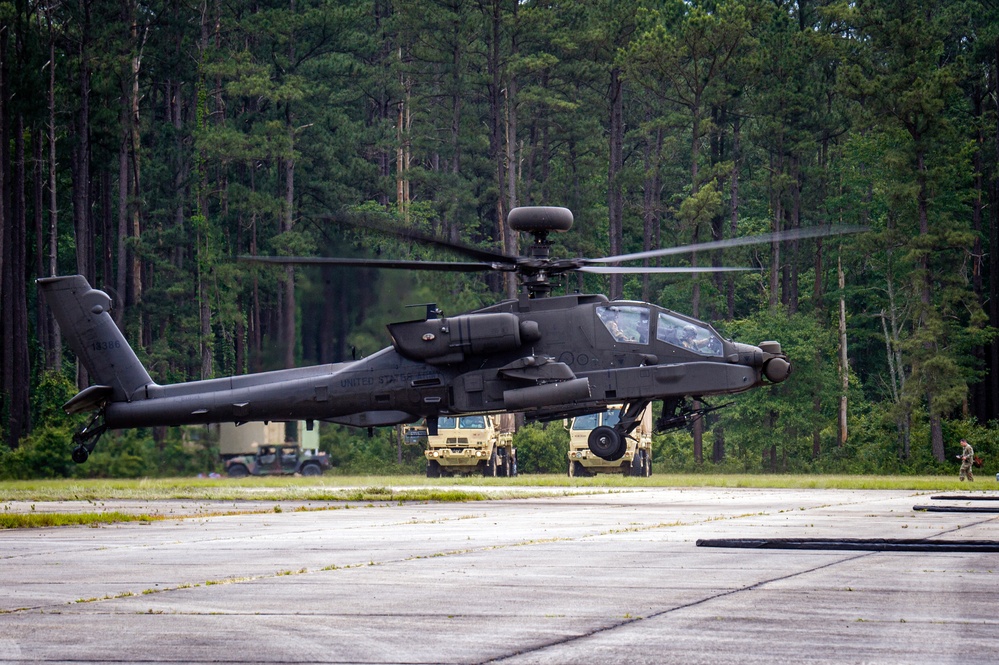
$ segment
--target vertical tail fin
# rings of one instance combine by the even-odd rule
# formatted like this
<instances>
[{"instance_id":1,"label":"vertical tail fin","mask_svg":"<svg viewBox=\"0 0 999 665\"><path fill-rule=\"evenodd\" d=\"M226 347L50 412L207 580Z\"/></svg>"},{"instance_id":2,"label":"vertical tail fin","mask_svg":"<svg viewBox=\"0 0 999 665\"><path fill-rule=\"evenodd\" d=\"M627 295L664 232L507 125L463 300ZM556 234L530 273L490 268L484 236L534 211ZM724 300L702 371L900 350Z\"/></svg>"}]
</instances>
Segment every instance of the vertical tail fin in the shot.
<instances>
[{"instance_id":1,"label":"vertical tail fin","mask_svg":"<svg viewBox=\"0 0 999 665\"><path fill-rule=\"evenodd\" d=\"M137 391L152 383L152 380L110 316L111 299L106 293L92 288L83 275L40 278L37 282L54 314L67 343L83 364L95 382L110 389L111 401L131 401Z\"/></svg>"}]
</instances>

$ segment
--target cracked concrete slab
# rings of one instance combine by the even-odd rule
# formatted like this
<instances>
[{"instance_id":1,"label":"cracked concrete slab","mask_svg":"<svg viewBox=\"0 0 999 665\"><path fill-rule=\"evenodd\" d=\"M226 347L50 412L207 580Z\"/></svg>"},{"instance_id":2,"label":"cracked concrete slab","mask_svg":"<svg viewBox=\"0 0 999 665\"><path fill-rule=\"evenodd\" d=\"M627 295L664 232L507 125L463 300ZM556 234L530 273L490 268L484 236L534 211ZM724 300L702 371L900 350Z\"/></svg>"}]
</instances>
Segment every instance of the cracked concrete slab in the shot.
<instances>
[{"instance_id":1,"label":"cracked concrete slab","mask_svg":"<svg viewBox=\"0 0 999 665\"><path fill-rule=\"evenodd\" d=\"M237 512L184 500L183 518L99 526L0 531L0 663L212 663L993 663L999 648L995 602L999 559L988 553L881 552L699 548L695 542L707 538L874 538L999 540L997 517L979 514L913 512L925 494L897 491L642 488L637 490L463 503L382 503L297 511L285 501L280 512ZM101 509L178 515L180 504L118 506L105 500Z\"/></svg>"}]
</instances>

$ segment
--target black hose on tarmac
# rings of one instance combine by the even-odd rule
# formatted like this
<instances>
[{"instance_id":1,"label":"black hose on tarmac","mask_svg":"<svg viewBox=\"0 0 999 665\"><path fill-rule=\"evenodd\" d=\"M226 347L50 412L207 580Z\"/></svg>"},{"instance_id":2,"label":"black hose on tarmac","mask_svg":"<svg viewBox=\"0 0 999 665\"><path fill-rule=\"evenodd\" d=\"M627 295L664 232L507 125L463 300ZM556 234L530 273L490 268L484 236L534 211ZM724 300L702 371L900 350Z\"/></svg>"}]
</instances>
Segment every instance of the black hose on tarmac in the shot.
<instances>
[{"instance_id":1,"label":"black hose on tarmac","mask_svg":"<svg viewBox=\"0 0 999 665\"><path fill-rule=\"evenodd\" d=\"M767 549L883 551L898 552L999 552L999 541L974 541L962 540L958 541L914 539L836 539L810 538L738 538L736 539L698 539L695 544L700 547Z\"/></svg>"}]
</instances>

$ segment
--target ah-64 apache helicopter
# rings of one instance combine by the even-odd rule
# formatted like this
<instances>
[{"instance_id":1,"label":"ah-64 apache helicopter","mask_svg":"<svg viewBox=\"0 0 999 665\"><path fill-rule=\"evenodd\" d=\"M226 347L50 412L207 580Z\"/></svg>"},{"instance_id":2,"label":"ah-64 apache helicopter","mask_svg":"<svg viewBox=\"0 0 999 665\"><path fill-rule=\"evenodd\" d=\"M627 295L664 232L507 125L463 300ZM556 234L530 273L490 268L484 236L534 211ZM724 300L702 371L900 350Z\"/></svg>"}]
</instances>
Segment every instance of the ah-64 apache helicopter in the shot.
<instances>
[{"instance_id":1,"label":"ah-64 apache helicopter","mask_svg":"<svg viewBox=\"0 0 999 665\"><path fill-rule=\"evenodd\" d=\"M618 425L593 429L588 442L593 453L607 460L620 459L626 448L625 437L636 427L644 409L655 399L665 403L656 427L661 430L684 426L716 407L696 406L704 396L733 394L787 379L792 368L778 341L765 341L756 346L722 338L709 324L646 302L612 301L602 294L550 296L552 277L573 273L670 273L727 270L734 268L630 267L609 264L723 247L859 231L854 227L804 229L603 258L551 259L549 233L569 230L574 219L568 208L523 206L508 213L509 228L533 235L534 241L524 256L511 256L465 246L458 248L480 260L472 262L256 257L252 260L297 264L359 265L402 269L515 272L522 281L520 298L446 318L431 305L422 319L388 325L393 345L360 360L166 385L155 384L109 315L112 300L80 275L42 278L37 281L68 342L95 382L64 405L68 413L94 412L93 419L74 436L73 460L84 463L106 429L256 421L323 421L365 428L411 423L425 417L432 435L439 415L521 412L530 420L550 420L599 412L611 404L624 404Z\"/></svg>"}]
</instances>

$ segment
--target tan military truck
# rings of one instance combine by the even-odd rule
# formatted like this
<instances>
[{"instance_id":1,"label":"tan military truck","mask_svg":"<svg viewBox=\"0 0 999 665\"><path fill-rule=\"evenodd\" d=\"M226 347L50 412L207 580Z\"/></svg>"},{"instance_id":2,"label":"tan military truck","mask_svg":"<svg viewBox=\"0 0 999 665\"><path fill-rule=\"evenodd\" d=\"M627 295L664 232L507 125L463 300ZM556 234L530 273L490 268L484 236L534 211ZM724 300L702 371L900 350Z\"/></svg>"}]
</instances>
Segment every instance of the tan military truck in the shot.
<instances>
[{"instance_id":1,"label":"tan military truck","mask_svg":"<svg viewBox=\"0 0 999 665\"><path fill-rule=\"evenodd\" d=\"M627 449L619 460L609 461L593 454L589 449L588 438L591 431L600 425L612 427L618 422L620 406L613 406L606 411L600 413L581 416L568 420L566 424L570 433L570 442L568 454L568 477L590 476L600 473L621 473L627 476L638 476L647 477L651 475L652 453L652 406L646 408L638 425L627 438Z\"/></svg>"},{"instance_id":2,"label":"tan military truck","mask_svg":"<svg viewBox=\"0 0 999 665\"><path fill-rule=\"evenodd\" d=\"M427 461L427 478L437 478L442 476L467 475L480 472L486 477L505 476L509 477L517 475L516 452L513 443L515 422L513 414L503 414L495 416L480 415L438 418L438 435L428 435L425 453Z\"/></svg>"},{"instance_id":3,"label":"tan military truck","mask_svg":"<svg viewBox=\"0 0 999 665\"><path fill-rule=\"evenodd\" d=\"M231 423L219 424L219 449L225 470L230 477L244 477L250 475L284 475L299 474L305 476L318 476L332 467L328 454L318 451L319 440L318 429L309 430L305 422L249 422L238 426Z\"/></svg>"}]
</instances>

